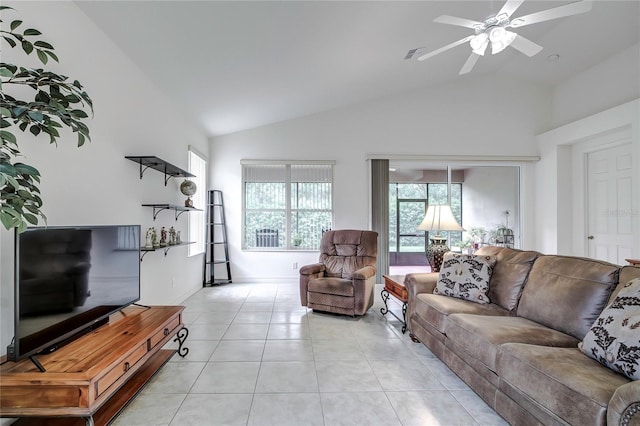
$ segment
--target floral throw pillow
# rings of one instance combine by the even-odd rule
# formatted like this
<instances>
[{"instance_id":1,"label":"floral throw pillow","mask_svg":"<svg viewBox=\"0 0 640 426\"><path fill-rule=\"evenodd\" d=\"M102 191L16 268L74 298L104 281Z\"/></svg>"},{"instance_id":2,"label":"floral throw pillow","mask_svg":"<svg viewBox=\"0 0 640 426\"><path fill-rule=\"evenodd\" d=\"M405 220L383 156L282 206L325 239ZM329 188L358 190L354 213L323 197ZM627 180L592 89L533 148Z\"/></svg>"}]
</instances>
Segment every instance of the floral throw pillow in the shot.
<instances>
[{"instance_id":1,"label":"floral throw pillow","mask_svg":"<svg viewBox=\"0 0 640 426\"><path fill-rule=\"evenodd\" d=\"M484 304L491 303L488 296L489 288L489 283L496 261L496 257L490 256L466 255L449 252L445 254L437 283L433 293L468 300L472 302Z\"/></svg>"},{"instance_id":2,"label":"floral throw pillow","mask_svg":"<svg viewBox=\"0 0 640 426\"><path fill-rule=\"evenodd\" d=\"M640 278L636 278L625 284L611 304L605 308L584 338L577 346L584 353L609 368L625 375L633 380L640 380L639 362L640 356Z\"/></svg>"}]
</instances>

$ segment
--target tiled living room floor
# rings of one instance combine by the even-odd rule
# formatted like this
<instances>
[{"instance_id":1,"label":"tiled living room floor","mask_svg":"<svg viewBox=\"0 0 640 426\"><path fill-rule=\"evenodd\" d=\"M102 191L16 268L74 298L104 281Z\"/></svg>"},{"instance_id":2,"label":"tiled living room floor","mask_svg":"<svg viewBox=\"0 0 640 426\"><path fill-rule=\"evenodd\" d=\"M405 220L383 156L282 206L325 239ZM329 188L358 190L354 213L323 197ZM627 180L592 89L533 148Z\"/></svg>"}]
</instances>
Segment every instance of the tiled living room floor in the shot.
<instances>
[{"instance_id":1,"label":"tiled living room floor","mask_svg":"<svg viewBox=\"0 0 640 426\"><path fill-rule=\"evenodd\" d=\"M187 342L189 353L184 359L175 355L118 418L114 424L121 426L144 425L367 425L502 425L507 424L421 344L416 344L400 332L400 323L392 317L381 315L380 285L376 291L376 303L366 316L355 318L316 313L299 305L298 284L230 284L219 287L204 288L185 301L185 322L190 332Z\"/></svg>"}]
</instances>

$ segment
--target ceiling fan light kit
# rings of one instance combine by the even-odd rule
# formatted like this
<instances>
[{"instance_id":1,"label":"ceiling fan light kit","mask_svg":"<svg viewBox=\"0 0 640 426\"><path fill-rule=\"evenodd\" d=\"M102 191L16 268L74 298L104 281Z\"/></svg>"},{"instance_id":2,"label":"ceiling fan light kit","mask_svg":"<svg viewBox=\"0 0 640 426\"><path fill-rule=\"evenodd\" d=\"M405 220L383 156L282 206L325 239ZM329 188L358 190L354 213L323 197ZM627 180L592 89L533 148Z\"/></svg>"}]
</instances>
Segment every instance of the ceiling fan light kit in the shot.
<instances>
[{"instance_id":1,"label":"ceiling fan light kit","mask_svg":"<svg viewBox=\"0 0 640 426\"><path fill-rule=\"evenodd\" d=\"M530 40L512 31L508 31L507 28L519 28L523 26L591 11L593 0L583 0L557 7L537 12L510 20L513 14L525 0L507 0L498 13L481 22L452 16L444 15L435 18L433 22L465 27L475 30L475 34L456 41L433 51L421 54L417 57L417 61L423 61L447 50L451 49L468 41L472 51L459 73L464 74L469 73L481 55L483 56L490 42L493 56L510 46L530 57L540 52L543 48ZM404 59L411 59L423 48L410 50Z\"/></svg>"}]
</instances>

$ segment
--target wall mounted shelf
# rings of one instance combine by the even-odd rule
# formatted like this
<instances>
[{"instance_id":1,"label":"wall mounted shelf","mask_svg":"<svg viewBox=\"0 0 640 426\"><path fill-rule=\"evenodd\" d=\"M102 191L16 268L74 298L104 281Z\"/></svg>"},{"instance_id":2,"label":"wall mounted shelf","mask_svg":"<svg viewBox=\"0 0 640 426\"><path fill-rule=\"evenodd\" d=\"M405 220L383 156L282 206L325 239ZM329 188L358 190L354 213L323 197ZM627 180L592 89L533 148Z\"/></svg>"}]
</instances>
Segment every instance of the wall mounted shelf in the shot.
<instances>
[{"instance_id":1,"label":"wall mounted shelf","mask_svg":"<svg viewBox=\"0 0 640 426\"><path fill-rule=\"evenodd\" d=\"M169 250L172 248L185 245L193 244L196 242L182 242L180 243L174 244L156 248L151 248L141 247L140 250L142 253L140 260L142 261L145 255L149 252L153 252L163 250L164 252L164 256L166 256Z\"/></svg>"},{"instance_id":2,"label":"wall mounted shelf","mask_svg":"<svg viewBox=\"0 0 640 426\"><path fill-rule=\"evenodd\" d=\"M167 204L142 204L143 207L153 207L153 220L155 221L157 216L161 211L166 210L173 210L175 213L175 220L177 220L180 215L185 212L190 211L203 211L200 209L195 208L177 205Z\"/></svg>"},{"instance_id":3,"label":"wall mounted shelf","mask_svg":"<svg viewBox=\"0 0 640 426\"><path fill-rule=\"evenodd\" d=\"M173 177L194 177L196 176L178 167L155 156L125 156L125 158L139 164L140 172L140 179L142 179L145 171L150 168L165 174L164 182L167 187L168 180Z\"/></svg>"}]
</instances>

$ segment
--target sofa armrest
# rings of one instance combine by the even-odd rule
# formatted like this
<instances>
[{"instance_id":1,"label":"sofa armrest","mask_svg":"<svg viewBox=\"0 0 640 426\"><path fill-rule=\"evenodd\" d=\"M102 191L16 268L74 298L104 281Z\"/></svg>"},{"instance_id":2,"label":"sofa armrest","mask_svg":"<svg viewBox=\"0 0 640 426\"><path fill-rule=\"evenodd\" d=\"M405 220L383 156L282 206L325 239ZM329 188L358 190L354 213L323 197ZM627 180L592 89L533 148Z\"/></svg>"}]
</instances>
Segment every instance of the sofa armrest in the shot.
<instances>
[{"instance_id":1,"label":"sofa armrest","mask_svg":"<svg viewBox=\"0 0 640 426\"><path fill-rule=\"evenodd\" d=\"M352 278L356 280L366 280L376 275L376 268L373 266L369 265L357 270L352 274Z\"/></svg>"},{"instance_id":2,"label":"sofa armrest","mask_svg":"<svg viewBox=\"0 0 640 426\"><path fill-rule=\"evenodd\" d=\"M316 264L305 265L299 268L300 279L299 282L300 294L301 306L307 306L307 294L308 284L311 279L323 277L325 272L325 268L324 264L320 263L314 263Z\"/></svg>"},{"instance_id":3,"label":"sofa armrest","mask_svg":"<svg viewBox=\"0 0 640 426\"><path fill-rule=\"evenodd\" d=\"M305 265L301 267L300 267L299 271L300 275L313 275L317 274L322 273L326 270L324 264L320 263L314 263L316 264Z\"/></svg>"},{"instance_id":4,"label":"sofa armrest","mask_svg":"<svg viewBox=\"0 0 640 426\"><path fill-rule=\"evenodd\" d=\"M436 285L439 275L439 273L436 272L432 273L412 273L405 275L404 284L407 289L409 300L416 297L417 294L422 293L432 293Z\"/></svg>"},{"instance_id":5,"label":"sofa armrest","mask_svg":"<svg viewBox=\"0 0 640 426\"><path fill-rule=\"evenodd\" d=\"M632 381L617 388L608 404L607 417L607 425L620 425L625 426L633 424L640 424L640 381Z\"/></svg>"},{"instance_id":6,"label":"sofa armrest","mask_svg":"<svg viewBox=\"0 0 640 426\"><path fill-rule=\"evenodd\" d=\"M432 293L436 285L440 273L435 272L433 273L410 273L405 276L404 283L408 293L408 300L406 314L406 323L407 327L411 332L411 318L414 308L417 295L421 293Z\"/></svg>"}]
</instances>

